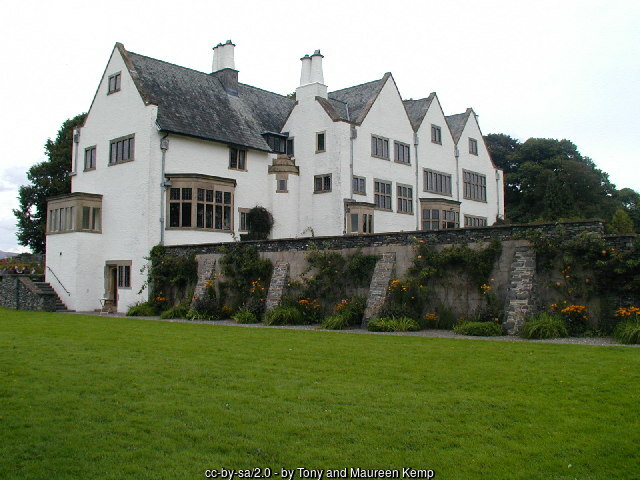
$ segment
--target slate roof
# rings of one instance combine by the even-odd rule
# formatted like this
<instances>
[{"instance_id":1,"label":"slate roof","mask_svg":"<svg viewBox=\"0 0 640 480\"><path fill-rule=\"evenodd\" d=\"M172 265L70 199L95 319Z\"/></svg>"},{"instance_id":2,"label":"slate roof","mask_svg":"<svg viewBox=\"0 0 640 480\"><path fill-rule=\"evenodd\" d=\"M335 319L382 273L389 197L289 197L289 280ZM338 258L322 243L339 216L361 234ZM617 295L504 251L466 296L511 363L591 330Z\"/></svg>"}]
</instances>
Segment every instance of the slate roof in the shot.
<instances>
[{"instance_id":1,"label":"slate roof","mask_svg":"<svg viewBox=\"0 0 640 480\"><path fill-rule=\"evenodd\" d=\"M230 95L225 92L219 79L213 75L182 67L124 50L121 44L117 44L145 103L150 103L158 106L157 124L161 130L229 144L233 144L258 150L271 151L261 134L267 131L280 132L295 103L291 98L239 83L237 96Z\"/></svg>"},{"instance_id":2,"label":"slate roof","mask_svg":"<svg viewBox=\"0 0 640 480\"><path fill-rule=\"evenodd\" d=\"M457 144L463 131L469 116L473 109L469 108L463 113L446 116L445 117L453 138L455 144Z\"/></svg>"},{"instance_id":3,"label":"slate roof","mask_svg":"<svg viewBox=\"0 0 640 480\"><path fill-rule=\"evenodd\" d=\"M423 120L432 102L435 97L435 93L432 93L426 98L415 100L404 100L403 102L414 131L417 131Z\"/></svg>"},{"instance_id":4,"label":"slate roof","mask_svg":"<svg viewBox=\"0 0 640 480\"><path fill-rule=\"evenodd\" d=\"M334 121L340 120L358 124L362 123L372 105L376 99L387 79L392 74L386 73L382 78L374 81L328 93L328 99L319 99L321 104Z\"/></svg>"}]
</instances>

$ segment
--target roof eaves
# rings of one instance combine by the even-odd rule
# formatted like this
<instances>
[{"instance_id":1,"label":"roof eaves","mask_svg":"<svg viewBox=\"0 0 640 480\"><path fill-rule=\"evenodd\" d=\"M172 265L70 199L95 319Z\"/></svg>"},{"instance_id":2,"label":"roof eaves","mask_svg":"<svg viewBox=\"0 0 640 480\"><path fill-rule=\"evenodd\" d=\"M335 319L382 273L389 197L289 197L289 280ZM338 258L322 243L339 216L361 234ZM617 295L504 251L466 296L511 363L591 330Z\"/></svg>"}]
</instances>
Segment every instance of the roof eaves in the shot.
<instances>
[{"instance_id":1,"label":"roof eaves","mask_svg":"<svg viewBox=\"0 0 640 480\"><path fill-rule=\"evenodd\" d=\"M264 148L258 147L254 145L249 145L241 144L220 139L212 137L188 133L183 132L163 127L158 124L158 130L162 132L169 133L186 137L192 138L196 138L202 140L211 141L227 145L240 147L263 152L272 153L272 150L269 148Z\"/></svg>"},{"instance_id":2,"label":"roof eaves","mask_svg":"<svg viewBox=\"0 0 640 480\"><path fill-rule=\"evenodd\" d=\"M148 94L144 89L138 73L129 56L127 51L122 43L116 42L116 47L120 53L130 74L139 93L145 104L146 105L155 104L151 100Z\"/></svg>"}]
</instances>

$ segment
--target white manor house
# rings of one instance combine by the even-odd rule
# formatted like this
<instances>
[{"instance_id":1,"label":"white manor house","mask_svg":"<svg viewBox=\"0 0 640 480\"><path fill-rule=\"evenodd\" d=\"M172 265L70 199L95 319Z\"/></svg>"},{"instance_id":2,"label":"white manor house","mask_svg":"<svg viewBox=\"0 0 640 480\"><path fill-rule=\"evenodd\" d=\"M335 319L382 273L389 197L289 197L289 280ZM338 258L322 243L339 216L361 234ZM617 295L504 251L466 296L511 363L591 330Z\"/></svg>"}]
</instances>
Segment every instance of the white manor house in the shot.
<instances>
[{"instance_id":1,"label":"white manor house","mask_svg":"<svg viewBox=\"0 0 640 480\"><path fill-rule=\"evenodd\" d=\"M321 51L302 57L300 83L293 98L239 83L234 58L234 43L228 41L213 48L213 72L204 73L127 51L121 43L115 45L83 126L74 133L71 193L51 199L48 205L47 242L47 279L71 310L94 310L107 298L121 311L147 297L139 292L147 277L141 270L152 246L231 242L247 229L246 213L258 204L271 211L274 221L271 239L458 228L491 225L504 216L503 172L492 163L473 109L446 117L435 92L420 100L402 100L392 74L367 83L331 92L324 83Z\"/></svg>"}]
</instances>

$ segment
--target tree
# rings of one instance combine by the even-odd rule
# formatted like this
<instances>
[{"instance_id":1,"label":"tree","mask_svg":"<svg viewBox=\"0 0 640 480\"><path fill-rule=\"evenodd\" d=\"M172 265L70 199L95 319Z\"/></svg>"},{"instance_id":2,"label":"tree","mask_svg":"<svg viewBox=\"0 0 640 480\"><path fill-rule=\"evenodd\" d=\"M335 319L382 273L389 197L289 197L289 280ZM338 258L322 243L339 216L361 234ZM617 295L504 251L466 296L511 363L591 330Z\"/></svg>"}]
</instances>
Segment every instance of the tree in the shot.
<instances>
[{"instance_id":1,"label":"tree","mask_svg":"<svg viewBox=\"0 0 640 480\"><path fill-rule=\"evenodd\" d=\"M506 209L510 220L515 222L552 221L572 219L603 218L611 218L619 203L615 186L609 182L608 174L596 168L592 160L581 155L575 144L567 140L543 139L532 138L522 143L504 134L490 134L485 139L495 163L505 171L505 191Z\"/></svg>"},{"instance_id":2,"label":"tree","mask_svg":"<svg viewBox=\"0 0 640 480\"><path fill-rule=\"evenodd\" d=\"M48 159L33 166L27 171L27 177L30 183L19 188L19 208L12 210L17 219L17 236L19 244L28 247L35 253L45 253L46 237L47 198L70 192L70 179L69 175L72 159L73 128L83 124L86 114L81 114L65 121L60 128L54 141L48 139L44 146Z\"/></svg>"},{"instance_id":3,"label":"tree","mask_svg":"<svg viewBox=\"0 0 640 480\"><path fill-rule=\"evenodd\" d=\"M609 229L611 233L618 234L630 234L635 232L634 224L624 207L619 207L614 214L611 221L609 225Z\"/></svg>"}]
</instances>

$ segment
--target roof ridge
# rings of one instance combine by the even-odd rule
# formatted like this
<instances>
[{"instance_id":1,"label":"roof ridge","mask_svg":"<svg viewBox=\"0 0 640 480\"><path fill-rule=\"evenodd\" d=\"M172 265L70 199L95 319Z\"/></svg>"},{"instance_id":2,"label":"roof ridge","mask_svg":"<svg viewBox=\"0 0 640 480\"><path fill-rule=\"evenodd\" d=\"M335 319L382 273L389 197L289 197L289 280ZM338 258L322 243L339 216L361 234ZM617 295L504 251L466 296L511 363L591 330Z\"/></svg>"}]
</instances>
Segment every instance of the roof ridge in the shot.
<instances>
[{"instance_id":1,"label":"roof ridge","mask_svg":"<svg viewBox=\"0 0 640 480\"><path fill-rule=\"evenodd\" d=\"M348 87L343 88L338 90L334 90L334 91L328 93L329 95L335 93L354 88L370 84L381 81L384 77L384 74L383 77L382 77L378 79L366 82Z\"/></svg>"}]
</instances>

